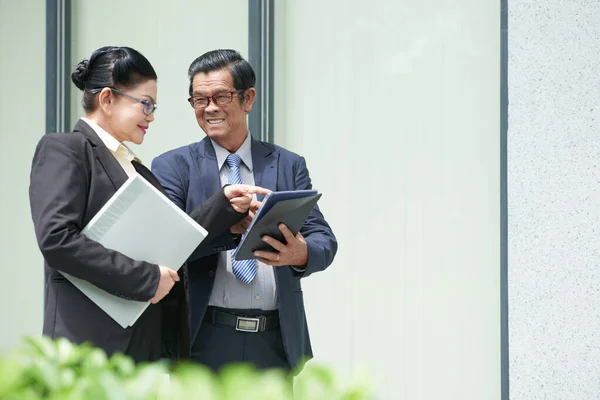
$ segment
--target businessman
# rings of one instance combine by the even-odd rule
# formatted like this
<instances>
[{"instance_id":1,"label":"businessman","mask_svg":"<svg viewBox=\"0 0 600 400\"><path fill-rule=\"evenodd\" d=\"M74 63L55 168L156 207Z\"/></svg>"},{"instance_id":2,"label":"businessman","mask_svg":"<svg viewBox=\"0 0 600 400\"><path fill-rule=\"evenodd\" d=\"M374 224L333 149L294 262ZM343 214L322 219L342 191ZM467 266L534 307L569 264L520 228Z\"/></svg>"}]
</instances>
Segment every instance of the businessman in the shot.
<instances>
[{"instance_id":1,"label":"businessman","mask_svg":"<svg viewBox=\"0 0 600 400\"><path fill-rule=\"evenodd\" d=\"M301 278L326 269L333 261L337 248L336 237L316 206L296 237L282 224L280 228L286 240L285 244L269 237L263 239L274 248L274 252L258 252L259 260L239 261L232 259L230 250L189 261L189 289L192 337L192 359L216 370L229 362L249 362L260 368L276 368L293 369L312 355L304 308ZM198 142L162 154L153 161L152 170L176 204L188 213L226 184L241 183L260 186L275 191L311 189L311 182L304 158L276 145L254 140L248 131L247 118L256 97L255 74L249 63L234 50L216 50L204 54L193 61L189 69L189 100L199 125L207 136ZM251 216L226 233L230 248L234 249Z\"/></svg>"}]
</instances>

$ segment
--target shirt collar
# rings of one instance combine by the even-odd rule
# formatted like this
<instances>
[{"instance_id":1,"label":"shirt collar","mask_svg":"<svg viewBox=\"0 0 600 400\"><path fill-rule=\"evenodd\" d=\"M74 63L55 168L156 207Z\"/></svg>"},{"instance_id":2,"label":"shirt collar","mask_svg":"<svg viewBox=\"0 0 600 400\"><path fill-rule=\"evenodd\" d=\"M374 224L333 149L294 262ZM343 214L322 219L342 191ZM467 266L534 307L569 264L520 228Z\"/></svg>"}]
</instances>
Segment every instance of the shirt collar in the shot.
<instances>
[{"instance_id":1,"label":"shirt collar","mask_svg":"<svg viewBox=\"0 0 600 400\"><path fill-rule=\"evenodd\" d=\"M105 130L97 124L91 120L85 117L80 118L85 122L92 128L102 141L109 150L114 153L118 153L122 154L130 161L135 160L141 164L141 160L135 154L131 149L124 144L120 142Z\"/></svg>"},{"instance_id":2,"label":"shirt collar","mask_svg":"<svg viewBox=\"0 0 600 400\"><path fill-rule=\"evenodd\" d=\"M249 132L248 133L246 139L240 147L235 154L239 155L241 160L252 173L253 167L251 152L251 136ZM231 153L211 139L210 140L213 145L217 159L218 168L221 169L226 161L226 157Z\"/></svg>"}]
</instances>

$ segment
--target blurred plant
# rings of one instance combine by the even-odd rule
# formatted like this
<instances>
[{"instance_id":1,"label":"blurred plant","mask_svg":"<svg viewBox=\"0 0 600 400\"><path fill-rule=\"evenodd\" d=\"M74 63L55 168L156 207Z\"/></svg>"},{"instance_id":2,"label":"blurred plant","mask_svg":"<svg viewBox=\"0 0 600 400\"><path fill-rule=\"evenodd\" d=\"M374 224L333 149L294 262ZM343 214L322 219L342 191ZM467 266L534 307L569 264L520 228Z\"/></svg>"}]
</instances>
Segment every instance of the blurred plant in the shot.
<instances>
[{"instance_id":1,"label":"blurred plant","mask_svg":"<svg viewBox=\"0 0 600 400\"><path fill-rule=\"evenodd\" d=\"M75 345L65 339L52 340L46 337L25 338L25 346L0 358L0 400L36 400L40 399L61 400L185 400L191 399L216 400L242 399L247 400L355 400L372 399L369 381L365 377L353 381L349 387L340 387L335 378L333 371L325 367L308 363L295 381L295 395L292 394L292 376L280 370L258 370L248 365L241 364L226 366L218 375L200 365L189 363L170 364L162 361L135 365L129 357L118 353L108 359L104 352L88 344Z\"/></svg>"}]
</instances>

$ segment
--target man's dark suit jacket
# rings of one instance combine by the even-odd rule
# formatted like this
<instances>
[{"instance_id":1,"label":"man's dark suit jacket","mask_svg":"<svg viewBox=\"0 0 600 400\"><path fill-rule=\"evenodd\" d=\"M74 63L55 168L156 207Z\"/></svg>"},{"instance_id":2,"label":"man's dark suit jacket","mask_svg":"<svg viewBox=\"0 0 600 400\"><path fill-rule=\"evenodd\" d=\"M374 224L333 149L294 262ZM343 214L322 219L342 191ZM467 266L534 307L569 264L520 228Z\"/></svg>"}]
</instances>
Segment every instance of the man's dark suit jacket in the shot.
<instances>
[{"instance_id":1,"label":"man's dark suit jacket","mask_svg":"<svg viewBox=\"0 0 600 400\"><path fill-rule=\"evenodd\" d=\"M79 120L72 133L54 133L45 135L39 142L33 159L30 180L30 205L38 244L45 260L45 279L46 291L43 334L52 338L64 337L76 343L90 341L110 354L127 349L133 328L124 329L69 282L59 270L88 281L114 295L138 301L148 301L154 296L159 280L158 265L132 259L118 252L108 249L79 233L126 180L128 176L88 123ZM163 355L175 358L189 358L190 342L186 290L187 273L185 266L180 269L181 281L176 284L168 296L158 304L162 309ZM205 255L213 253L222 247L215 239L244 216L233 209L221 190L189 214L210 233L195 253ZM164 194L164 190L149 170L138 163L135 170Z\"/></svg>"},{"instance_id":2,"label":"man's dark suit jacket","mask_svg":"<svg viewBox=\"0 0 600 400\"><path fill-rule=\"evenodd\" d=\"M300 231L308 244L309 261L305 272L300 273L289 267L274 267L278 291L278 307L282 334L287 357L291 367L295 368L302 359L313 357L306 320L301 283L300 279L318 271L324 270L331 264L337 250L337 241L331 229L316 206ZM154 159L152 163L152 170L174 202L182 209L188 213L221 188L219 172L214 147L207 137L202 141L170 151ZM251 147L255 184L274 191L311 189L311 182L304 158L281 147L268 143L252 140ZM191 315L192 343L197 334L208 305L214 281L218 259L217 254L204 257L191 257L188 262L190 269L189 290ZM235 246L231 236L228 232L224 241L228 240L228 247Z\"/></svg>"}]
</instances>

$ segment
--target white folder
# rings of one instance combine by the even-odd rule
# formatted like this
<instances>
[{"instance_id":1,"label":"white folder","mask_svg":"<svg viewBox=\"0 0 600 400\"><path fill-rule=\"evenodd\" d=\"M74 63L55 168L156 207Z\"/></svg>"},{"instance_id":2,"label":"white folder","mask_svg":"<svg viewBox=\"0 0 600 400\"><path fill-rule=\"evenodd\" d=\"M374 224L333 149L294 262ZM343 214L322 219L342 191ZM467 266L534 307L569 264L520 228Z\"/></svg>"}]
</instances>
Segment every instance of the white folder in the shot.
<instances>
[{"instance_id":1,"label":"white folder","mask_svg":"<svg viewBox=\"0 0 600 400\"><path fill-rule=\"evenodd\" d=\"M207 231L184 212L141 176L135 175L127 180L92 219L82 231L84 235L110 249L115 250L133 259L161 265L178 270L207 235ZM133 325L150 303L123 299L107 292L84 280L62 273L66 278L124 328Z\"/></svg>"}]
</instances>

